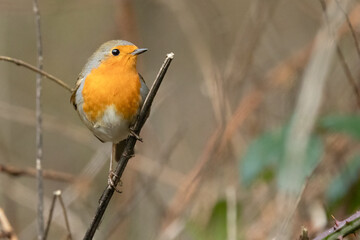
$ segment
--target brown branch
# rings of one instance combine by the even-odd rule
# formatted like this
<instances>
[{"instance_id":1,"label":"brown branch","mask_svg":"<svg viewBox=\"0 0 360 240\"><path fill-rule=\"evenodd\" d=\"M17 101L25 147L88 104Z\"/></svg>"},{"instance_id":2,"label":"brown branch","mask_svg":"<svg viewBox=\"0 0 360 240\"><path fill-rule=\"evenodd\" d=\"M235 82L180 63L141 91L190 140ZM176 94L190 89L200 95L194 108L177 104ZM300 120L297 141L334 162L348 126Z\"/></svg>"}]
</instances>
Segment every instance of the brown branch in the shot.
<instances>
[{"instance_id":1,"label":"brown branch","mask_svg":"<svg viewBox=\"0 0 360 240\"><path fill-rule=\"evenodd\" d=\"M109 183L99 200L99 204L94 217L83 239L85 240L89 240L93 239L93 237L99 225L116 188L125 169L127 165L128 161L133 155L135 145L138 139L133 135L140 135L140 131L144 124L147 119L152 103L170 64L173 59L174 55L173 53L168 54L145 100L138 117L132 129L135 134L129 135L126 146L120 158L112 179L113 181L113 187Z\"/></svg>"},{"instance_id":2,"label":"brown branch","mask_svg":"<svg viewBox=\"0 0 360 240\"><path fill-rule=\"evenodd\" d=\"M37 169L28 167L29 168L21 168L9 165L4 164L0 164L0 172L6 173L6 174L17 177L21 176L36 177L36 170ZM66 182L74 182L76 178L73 175L66 173L53 170L43 170L43 177L47 179Z\"/></svg>"},{"instance_id":3,"label":"brown branch","mask_svg":"<svg viewBox=\"0 0 360 240\"><path fill-rule=\"evenodd\" d=\"M48 79L53 81L54 82L67 90L72 93L73 91L73 89L67 84L65 82L58 78L32 65L21 60L5 56L0 56L0 61L5 61L13 63L17 64L16 65L24 67L32 71L42 75Z\"/></svg>"}]
</instances>

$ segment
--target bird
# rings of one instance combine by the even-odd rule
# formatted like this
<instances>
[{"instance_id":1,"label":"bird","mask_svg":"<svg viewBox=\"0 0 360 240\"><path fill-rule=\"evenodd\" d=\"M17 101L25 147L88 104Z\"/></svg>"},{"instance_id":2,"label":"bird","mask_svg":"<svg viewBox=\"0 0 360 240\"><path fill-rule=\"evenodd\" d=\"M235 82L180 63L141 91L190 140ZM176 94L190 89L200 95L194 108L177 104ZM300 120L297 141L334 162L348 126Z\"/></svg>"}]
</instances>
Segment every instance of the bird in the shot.
<instances>
[{"instance_id":1,"label":"bird","mask_svg":"<svg viewBox=\"0 0 360 240\"><path fill-rule=\"evenodd\" d=\"M142 140L131 130L131 125L135 122L149 90L144 80L137 70L137 56L147 51L147 48L139 48L129 41L121 40L110 40L99 47L88 60L77 78L76 84L70 100L82 121L91 132L102 142L112 142L112 152L110 160L108 183L116 189L112 180L113 175L112 166L113 160L118 158L114 156L124 149L128 135L131 134L139 140Z\"/></svg>"}]
</instances>

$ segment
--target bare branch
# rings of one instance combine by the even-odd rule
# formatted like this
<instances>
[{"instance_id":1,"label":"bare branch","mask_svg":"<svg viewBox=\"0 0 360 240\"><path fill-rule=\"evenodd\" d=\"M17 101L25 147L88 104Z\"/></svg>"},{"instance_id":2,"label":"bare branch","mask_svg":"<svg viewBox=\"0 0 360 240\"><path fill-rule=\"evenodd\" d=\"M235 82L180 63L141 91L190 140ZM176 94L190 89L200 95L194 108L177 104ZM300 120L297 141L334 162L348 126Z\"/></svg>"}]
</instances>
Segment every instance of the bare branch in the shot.
<instances>
[{"instance_id":1,"label":"bare branch","mask_svg":"<svg viewBox=\"0 0 360 240\"><path fill-rule=\"evenodd\" d=\"M8 174L12 176L23 176L36 177L36 169L34 168L21 168L9 165L4 164L0 164L0 172L2 172ZM72 175L68 173L56 171L54 170L43 170L43 177L47 179L66 182L74 182L76 178Z\"/></svg>"},{"instance_id":2,"label":"bare branch","mask_svg":"<svg viewBox=\"0 0 360 240\"><path fill-rule=\"evenodd\" d=\"M42 75L48 79L51 80L57 84L64 88L70 92L73 92L73 89L66 84L66 83L52 75L32 65L21 60L5 56L0 56L0 61L5 61L15 63L16 65L24 67L34 72L38 73Z\"/></svg>"}]
</instances>

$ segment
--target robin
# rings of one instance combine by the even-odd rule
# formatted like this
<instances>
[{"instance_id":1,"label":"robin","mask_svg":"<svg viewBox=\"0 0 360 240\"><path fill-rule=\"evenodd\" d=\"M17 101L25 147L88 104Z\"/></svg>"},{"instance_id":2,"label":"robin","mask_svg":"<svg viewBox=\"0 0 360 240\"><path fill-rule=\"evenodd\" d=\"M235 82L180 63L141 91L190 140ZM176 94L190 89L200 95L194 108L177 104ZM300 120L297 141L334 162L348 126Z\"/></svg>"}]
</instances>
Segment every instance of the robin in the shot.
<instances>
[{"instance_id":1,"label":"robin","mask_svg":"<svg viewBox=\"0 0 360 240\"><path fill-rule=\"evenodd\" d=\"M149 91L141 75L137 72L136 65L138 55L147 51L147 48L138 48L133 43L122 40L113 40L105 43L90 57L78 77L74 91L71 96L70 101L74 106L83 122L101 142L113 142L113 147L112 156L110 160L109 180L108 181L110 185L114 186L112 179L113 174L112 169L112 164L116 151L124 148L127 136L131 134L140 139L131 129L130 127L134 122Z\"/></svg>"}]
</instances>

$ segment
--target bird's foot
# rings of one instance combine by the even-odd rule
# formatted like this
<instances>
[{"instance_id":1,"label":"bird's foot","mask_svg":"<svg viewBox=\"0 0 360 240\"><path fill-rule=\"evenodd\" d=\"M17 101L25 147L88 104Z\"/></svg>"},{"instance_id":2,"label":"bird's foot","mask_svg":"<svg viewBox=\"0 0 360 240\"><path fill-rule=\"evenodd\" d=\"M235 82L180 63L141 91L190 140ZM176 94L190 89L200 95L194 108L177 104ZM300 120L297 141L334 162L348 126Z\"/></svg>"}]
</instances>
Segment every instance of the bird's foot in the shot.
<instances>
[{"instance_id":1,"label":"bird's foot","mask_svg":"<svg viewBox=\"0 0 360 240\"><path fill-rule=\"evenodd\" d=\"M113 176L114 177L116 178L114 179L119 178L113 171L110 171L108 177L108 185L112 187L116 192L121 193L123 192L117 188L113 180ZM119 181L119 185L122 186L122 183L120 179Z\"/></svg>"},{"instance_id":2,"label":"bird's foot","mask_svg":"<svg viewBox=\"0 0 360 240\"><path fill-rule=\"evenodd\" d=\"M143 139L136 133L134 131L131 127L130 130L130 135L135 137L138 141L143 142Z\"/></svg>"}]
</instances>

